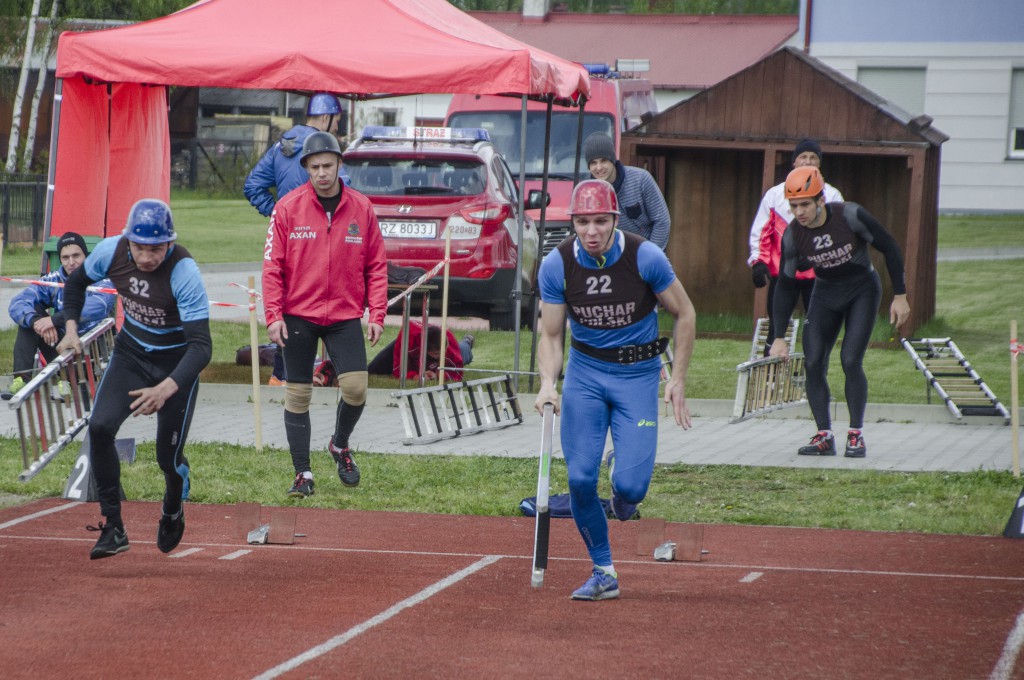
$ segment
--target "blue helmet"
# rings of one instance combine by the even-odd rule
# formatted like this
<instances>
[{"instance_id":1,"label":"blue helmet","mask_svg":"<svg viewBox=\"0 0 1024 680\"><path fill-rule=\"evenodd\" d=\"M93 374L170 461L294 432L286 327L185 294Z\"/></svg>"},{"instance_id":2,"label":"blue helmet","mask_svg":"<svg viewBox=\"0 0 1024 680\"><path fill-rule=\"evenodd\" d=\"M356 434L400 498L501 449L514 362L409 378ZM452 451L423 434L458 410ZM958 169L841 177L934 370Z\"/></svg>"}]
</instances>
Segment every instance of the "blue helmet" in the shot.
<instances>
[{"instance_id":1,"label":"blue helmet","mask_svg":"<svg viewBox=\"0 0 1024 680\"><path fill-rule=\"evenodd\" d=\"M339 101L335 96L325 93L318 93L310 97L307 108L306 116L329 115L337 115L341 113L341 109Z\"/></svg>"},{"instance_id":2,"label":"blue helmet","mask_svg":"<svg viewBox=\"0 0 1024 680\"><path fill-rule=\"evenodd\" d=\"M138 244L155 245L172 242L177 239L169 206L161 200L155 199L141 199L134 204L129 213L123 234L128 240Z\"/></svg>"}]
</instances>

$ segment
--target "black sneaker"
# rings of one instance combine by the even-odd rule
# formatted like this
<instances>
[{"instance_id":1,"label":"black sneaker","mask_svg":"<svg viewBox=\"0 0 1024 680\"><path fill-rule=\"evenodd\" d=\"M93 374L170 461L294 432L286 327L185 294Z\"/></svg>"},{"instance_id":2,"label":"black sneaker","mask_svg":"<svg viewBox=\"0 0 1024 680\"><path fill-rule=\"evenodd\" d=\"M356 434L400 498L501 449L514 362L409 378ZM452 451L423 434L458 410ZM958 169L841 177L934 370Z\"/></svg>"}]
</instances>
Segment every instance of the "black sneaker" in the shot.
<instances>
[{"instance_id":1,"label":"black sneaker","mask_svg":"<svg viewBox=\"0 0 1024 680\"><path fill-rule=\"evenodd\" d=\"M177 547L183 535L185 527L184 516L184 510L182 507L176 518L166 514L162 514L158 525L157 546L161 552L168 553Z\"/></svg>"},{"instance_id":2,"label":"black sneaker","mask_svg":"<svg viewBox=\"0 0 1024 680\"><path fill-rule=\"evenodd\" d=\"M333 440L329 440L328 450L338 467L338 475L343 484L348 487L354 487L359 485L360 479L360 471L352 456L351 450L347 447L343 449L339 449L333 444Z\"/></svg>"},{"instance_id":3,"label":"black sneaker","mask_svg":"<svg viewBox=\"0 0 1024 680\"><path fill-rule=\"evenodd\" d=\"M99 523L99 526L86 526L87 530L101 532L100 536L90 553L90 559L94 560L109 557L130 550L129 542L124 528L108 524Z\"/></svg>"},{"instance_id":4,"label":"black sneaker","mask_svg":"<svg viewBox=\"0 0 1024 680\"><path fill-rule=\"evenodd\" d=\"M292 498L304 498L314 494L314 483L313 479L305 477L301 472L296 477L291 487L288 491L288 496Z\"/></svg>"},{"instance_id":5,"label":"black sneaker","mask_svg":"<svg viewBox=\"0 0 1024 680\"><path fill-rule=\"evenodd\" d=\"M866 455L866 445L863 436L859 430L850 430L848 433L847 442L844 456L851 458L864 458Z\"/></svg>"},{"instance_id":6,"label":"black sneaker","mask_svg":"<svg viewBox=\"0 0 1024 680\"><path fill-rule=\"evenodd\" d=\"M811 439L809 445L798 448L798 455L832 456L836 455L834 436L832 434L828 434L821 432L817 432Z\"/></svg>"}]
</instances>

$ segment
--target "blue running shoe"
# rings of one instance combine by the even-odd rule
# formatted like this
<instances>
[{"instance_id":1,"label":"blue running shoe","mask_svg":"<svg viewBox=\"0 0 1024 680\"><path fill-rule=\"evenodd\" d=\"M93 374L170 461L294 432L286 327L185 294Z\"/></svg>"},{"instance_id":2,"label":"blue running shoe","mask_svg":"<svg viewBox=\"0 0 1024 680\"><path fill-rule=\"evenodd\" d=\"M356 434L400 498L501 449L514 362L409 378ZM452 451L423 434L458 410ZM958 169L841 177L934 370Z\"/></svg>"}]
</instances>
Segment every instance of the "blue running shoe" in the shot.
<instances>
[{"instance_id":1,"label":"blue running shoe","mask_svg":"<svg viewBox=\"0 0 1024 680\"><path fill-rule=\"evenodd\" d=\"M638 504L629 503L623 500L616 492L612 479L614 471L614 464L615 452L613 450L609 452L607 462L609 469L609 480L611 484L611 506L614 516L621 521L627 521L634 517L637 513Z\"/></svg>"},{"instance_id":2,"label":"blue running shoe","mask_svg":"<svg viewBox=\"0 0 1024 680\"><path fill-rule=\"evenodd\" d=\"M577 600L589 600L593 601L617 598L619 594L618 579L614 576L610 575L595 567L591 576L582 587L573 592L572 599Z\"/></svg>"}]
</instances>

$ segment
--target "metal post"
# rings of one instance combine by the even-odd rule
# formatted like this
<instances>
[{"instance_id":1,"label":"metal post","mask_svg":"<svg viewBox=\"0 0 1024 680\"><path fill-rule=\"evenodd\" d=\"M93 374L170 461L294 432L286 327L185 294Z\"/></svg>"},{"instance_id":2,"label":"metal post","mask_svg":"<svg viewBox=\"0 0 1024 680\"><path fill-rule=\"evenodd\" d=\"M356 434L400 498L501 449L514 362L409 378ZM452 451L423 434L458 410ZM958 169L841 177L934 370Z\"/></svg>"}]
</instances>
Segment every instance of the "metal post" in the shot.
<instances>
[{"instance_id":1,"label":"metal post","mask_svg":"<svg viewBox=\"0 0 1024 680\"><path fill-rule=\"evenodd\" d=\"M61 114L63 78L56 78L55 85L53 111L51 119L51 130L48 171L47 188L44 211L43 242L47 241L52 229L52 221L53 199L55 187L55 175L58 146L59 124Z\"/></svg>"}]
</instances>

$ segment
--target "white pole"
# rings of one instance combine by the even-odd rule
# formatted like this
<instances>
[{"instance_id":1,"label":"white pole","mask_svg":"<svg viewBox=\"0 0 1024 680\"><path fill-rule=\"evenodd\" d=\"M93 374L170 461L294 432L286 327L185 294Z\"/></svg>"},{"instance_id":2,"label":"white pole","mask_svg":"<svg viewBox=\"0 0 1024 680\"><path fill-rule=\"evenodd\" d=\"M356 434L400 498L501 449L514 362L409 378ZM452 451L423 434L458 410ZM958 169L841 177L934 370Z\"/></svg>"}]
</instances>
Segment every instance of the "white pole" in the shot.
<instances>
[{"instance_id":1,"label":"white pole","mask_svg":"<svg viewBox=\"0 0 1024 680\"><path fill-rule=\"evenodd\" d=\"M446 228L445 239L445 257L443 281L441 335L438 384L443 387L445 381L445 373L447 342L447 316L448 308L450 249L451 241L451 230ZM423 327L424 338L427 338L427 328Z\"/></svg>"},{"instance_id":2,"label":"white pole","mask_svg":"<svg viewBox=\"0 0 1024 680\"><path fill-rule=\"evenodd\" d=\"M1010 342L1011 354L1010 366L1011 374L1011 402L1012 458L1013 471L1014 477L1020 477L1019 432L1020 427L1019 416L1018 371L1018 362L1017 355L1020 349L1017 339L1017 321L1012 319L1010 327L1011 338Z\"/></svg>"},{"instance_id":3,"label":"white pole","mask_svg":"<svg viewBox=\"0 0 1024 680\"><path fill-rule=\"evenodd\" d=\"M260 388L259 359L259 350L257 328L255 279L254 275L249 275L248 279L250 322L250 338L253 391L255 446L258 453L262 451Z\"/></svg>"}]
</instances>

